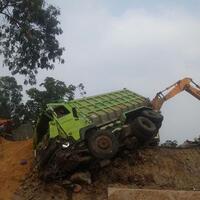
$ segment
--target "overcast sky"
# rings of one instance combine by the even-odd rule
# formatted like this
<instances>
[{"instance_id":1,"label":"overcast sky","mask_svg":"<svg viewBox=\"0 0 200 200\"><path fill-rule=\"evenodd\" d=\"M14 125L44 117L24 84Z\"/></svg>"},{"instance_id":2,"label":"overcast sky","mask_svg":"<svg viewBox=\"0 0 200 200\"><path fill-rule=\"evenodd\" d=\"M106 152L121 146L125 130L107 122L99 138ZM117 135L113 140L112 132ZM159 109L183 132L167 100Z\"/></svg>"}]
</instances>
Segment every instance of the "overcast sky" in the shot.
<instances>
[{"instance_id":1,"label":"overcast sky","mask_svg":"<svg viewBox=\"0 0 200 200\"><path fill-rule=\"evenodd\" d=\"M48 2L53 4L61 9L61 17L60 15L61 26L64 32L60 39L60 44L66 48L64 55L66 61L64 65L57 64L54 71L41 71L38 77L38 82L43 81L46 76L52 76L69 84L75 84L82 83L86 86L87 95L92 95L111 91L117 89L127 88L152 99L158 91L162 90L169 85L186 76L192 77L198 84L200 81L200 0L194 0L132 0L48 0ZM186 93L183 93L164 104L162 111L165 117L160 133L162 141L169 139L176 139L180 142L200 135L200 128L199 124L200 114L200 102L193 97ZM9 74L6 69L2 69L1 75L5 75ZM17 77L20 83L22 83L22 77Z\"/></svg>"}]
</instances>

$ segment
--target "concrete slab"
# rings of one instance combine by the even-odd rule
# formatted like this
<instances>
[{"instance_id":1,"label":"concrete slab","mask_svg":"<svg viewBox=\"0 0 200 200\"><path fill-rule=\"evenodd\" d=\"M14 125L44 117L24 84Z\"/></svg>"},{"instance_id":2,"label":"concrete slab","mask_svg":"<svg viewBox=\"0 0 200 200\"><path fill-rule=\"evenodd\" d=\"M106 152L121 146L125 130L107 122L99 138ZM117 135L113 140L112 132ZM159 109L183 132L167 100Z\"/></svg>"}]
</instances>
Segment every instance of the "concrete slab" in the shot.
<instances>
[{"instance_id":1,"label":"concrete slab","mask_svg":"<svg viewBox=\"0 0 200 200\"><path fill-rule=\"evenodd\" d=\"M167 190L163 190L143 189L137 189L121 188L109 187L108 190L108 200L153 200L151 199L156 200L200 200L200 191L185 191Z\"/></svg>"}]
</instances>

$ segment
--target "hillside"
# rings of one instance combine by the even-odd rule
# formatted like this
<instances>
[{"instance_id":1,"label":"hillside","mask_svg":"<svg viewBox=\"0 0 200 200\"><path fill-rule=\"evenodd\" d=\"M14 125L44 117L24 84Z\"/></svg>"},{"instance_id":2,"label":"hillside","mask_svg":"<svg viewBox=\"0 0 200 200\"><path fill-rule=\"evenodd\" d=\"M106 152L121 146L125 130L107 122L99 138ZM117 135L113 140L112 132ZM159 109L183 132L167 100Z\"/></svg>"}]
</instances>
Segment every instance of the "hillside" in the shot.
<instances>
[{"instance_id":1,"label":"hillside","mask_svg":"<svg viewBox=\"0 0 200 200\"><path fill-rule=\"evenodd\" d=\"M185 190L200 190L200 180L199 176L200 172L200 148L180 149L159 148L143 149L134 153L123 153L108 166L100 170L92 170L92 185L82 185L82 189L80 193L72 193L70 187L66 187L68 181L46 184L42 182L37 178L37 174L32 167L33 159L31 141L13 142L8 142L3 140L1 144L0 166L1 170L0 174L1 180L1 185L0 194L2 194L0 198L1 200L8 199L38 199L76 199L80 200L95 199L107 199L107 190L108 186L126 187L135 188L162 189ZM23 165L19 163L23 159L27 159L27 164Z\"/></svg>"}]
</instances>

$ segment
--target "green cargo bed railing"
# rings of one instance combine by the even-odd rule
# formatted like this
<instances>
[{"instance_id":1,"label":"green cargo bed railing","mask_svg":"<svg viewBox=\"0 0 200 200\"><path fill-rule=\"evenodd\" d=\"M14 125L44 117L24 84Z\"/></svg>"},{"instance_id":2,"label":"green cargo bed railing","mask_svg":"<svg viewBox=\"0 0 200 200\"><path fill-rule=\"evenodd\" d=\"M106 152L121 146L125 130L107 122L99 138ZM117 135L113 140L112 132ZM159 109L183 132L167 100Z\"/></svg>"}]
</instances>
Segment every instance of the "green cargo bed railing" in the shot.
<instances>
[{"instance_id":1,"label":"green cargo bed railing","mask_svg":"<svg viewBox=\"0 0 200 200\"><path fill-rule=\"evenodd\" d=\"M122 113L135 109L141 106L145 106L145 105L149 104L149 100L146 98L138 94L133 92L126 89L125 89L113 92L95 96L74 100L67 103L72 107L76 108L77 112L79 116L85 118L89 118L93 123L97 125L101 125L105 123L108 123L117 119L122 115Z\"/></svg>"}]
</instances>

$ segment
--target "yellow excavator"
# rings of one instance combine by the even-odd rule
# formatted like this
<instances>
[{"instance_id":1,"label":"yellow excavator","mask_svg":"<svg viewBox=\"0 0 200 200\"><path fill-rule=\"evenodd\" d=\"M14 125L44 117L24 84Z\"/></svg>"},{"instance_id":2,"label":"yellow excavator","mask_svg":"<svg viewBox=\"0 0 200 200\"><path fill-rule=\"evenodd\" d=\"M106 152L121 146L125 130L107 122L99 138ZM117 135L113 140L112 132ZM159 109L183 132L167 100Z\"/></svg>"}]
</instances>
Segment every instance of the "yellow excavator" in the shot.
<instances>
[{"instance_id":1,"label":"yellow excavator","mask_svg":"<svg viewBox=\"0 0 200 200\"><path fill-rule=\"evenodd\" d=\"M170 99L178 94L183 91L185 91L187 92L198 99L199 101L200 99L200 86L194 82L191 78L186 77L181 80L180 80L168 87L162 91L158 92L151 102L153 109L159 111L161 108L164 102Z\"/></svg>"},{"instance_id":2,"label":"yellow excavator","mask_svg":"<svg viewBox=\"0 0 200 200\"><path fill-rule=\"evenodd\" d=\"M158 112L161 110L163 103L172 98L183 91L185 91L187 92L198 99L199 101L200 99L200 86L196 83L190 78L187 77L180 80L163 90L157 93L155 97L152 99L151 103L153 110L158 111ZM160 139L159 134L151 141L152 145L156 145L159 143Z\"/></svg>"}]
</instances>

